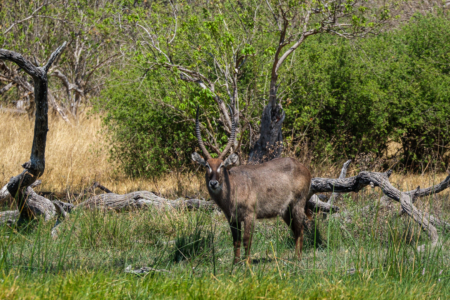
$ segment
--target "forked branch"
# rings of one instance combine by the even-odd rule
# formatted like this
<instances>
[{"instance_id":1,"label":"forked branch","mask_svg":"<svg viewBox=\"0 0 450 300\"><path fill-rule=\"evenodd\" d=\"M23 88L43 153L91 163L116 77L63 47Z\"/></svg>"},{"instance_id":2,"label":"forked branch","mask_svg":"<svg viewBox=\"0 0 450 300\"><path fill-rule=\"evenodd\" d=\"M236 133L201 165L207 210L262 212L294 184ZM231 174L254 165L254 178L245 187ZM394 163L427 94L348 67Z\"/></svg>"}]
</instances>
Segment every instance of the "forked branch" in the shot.
<instances>
[{"instance_id":1,"label":"forked branch","mask_svg":"<svg viewBox=\"0 0 450 300\"><path fill-rule=\"evenodd\" d=\"M439 226L441 222L435 218L419 211L413 204L413 198L417 195L425 196L437 191L441 191L448 187L449 176L439 184L433 187L426 189L407 192L402 192L392 186L389 180L392 171L388 171L383 173L362 171L356 176L343 179L313 178L311 184L311 188L310 195L317 193L331 192L340 193L357 192L363 189L368 185L380 187L386 196L400 203L403 210L418 223L429 236L433 246L437 245L438 239L438 235L435 226Z\"/></svg>"},{"instance_id":2,"label":"forked branch","mask_svg":"<svg viewBox=\"0 0 450 300\"><path fill-rule=\"evenodd\" d=\"M67 42L64 42L50 57L47 63L42 67L37 67L28 60L18 53L0 48L0 59L14 62L34 79L34 92L36 107L35 125L33 143L31 152L30 161L22 165L24 169L22 173L12 178L7 186L9 193L18 200L19 210L23 218L29 218L33 213L30 209L25 207L26 197L25 189L38 179L43 173L45 169L45 155L46 141L48 129L48 83L47 72L51 65L65 48Z\"/></svg>"}]
</instances>

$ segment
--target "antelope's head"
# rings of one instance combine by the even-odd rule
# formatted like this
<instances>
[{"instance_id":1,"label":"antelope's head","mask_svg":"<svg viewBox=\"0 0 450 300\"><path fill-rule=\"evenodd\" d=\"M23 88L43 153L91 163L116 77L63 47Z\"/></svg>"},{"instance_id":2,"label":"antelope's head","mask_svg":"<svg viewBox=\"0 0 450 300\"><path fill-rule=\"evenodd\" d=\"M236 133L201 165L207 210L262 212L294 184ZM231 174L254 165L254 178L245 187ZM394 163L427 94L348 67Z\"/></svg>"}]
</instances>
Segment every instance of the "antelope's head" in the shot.
<instances>
[{"instance_id":1,"label":"antelope's head","mask_svg":"<svg viewBox=\"0 0 450 300\"><path fill-rule=\"evenodd\" d=\"M225 172L238 161L238 156L234 153L224 160L227 153L230 149L234 141L235 137L235 124L233 114L230 108L232 123L231 134L227 145L224 150L219 156L218 158L212 158L205 146L202 140L198 116L199 118L199 107L197 108L196 123L196 135L201 149L206 157L206 160L197 153L195 151L192 155L192 159L199 164L206 168L206 175L207 185L210 190L214 193L218 193L222 190L224 175Z\"/></svg>"}]
</instances>

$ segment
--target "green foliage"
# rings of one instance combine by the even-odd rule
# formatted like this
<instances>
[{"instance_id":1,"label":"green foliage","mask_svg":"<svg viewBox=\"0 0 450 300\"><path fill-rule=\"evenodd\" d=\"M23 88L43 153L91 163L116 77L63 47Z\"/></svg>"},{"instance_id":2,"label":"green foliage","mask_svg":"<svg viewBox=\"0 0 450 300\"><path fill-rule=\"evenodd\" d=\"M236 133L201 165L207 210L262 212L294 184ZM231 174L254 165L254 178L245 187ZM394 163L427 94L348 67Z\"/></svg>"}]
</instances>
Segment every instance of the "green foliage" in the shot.
<instances>
[{"instance_id":1,"label":"green foliage","mask_svg":"<svg viewBox=\"0 0 450 300\"><path fill-rule=\"evenodd\" d=\"M443 157L450 140L450 128L448 118L450 111L450 79L448 66L450 46L450 21L444 16L422 16L418 15L407 24L396 30L374 37L352 42L341 40L326 36L314 37L299 49L296 64L297 72L285 83L289 88L288 100L285 106L287 117L284 128L288 136L293 134L294 139L308 138L313 147L316 157L330 156L339 159L353 157L362 152L372 152L380 156L384 156L391 141L400 142L403 148L403 164L417 166L426 164L435 158L448 164L448 157ZM299 134L306 131L306 136Z\"/></svg>"},{"instance_id":2,"label":"green foliage","mask_svg":"<svg viewBox=\"0 0 450 300\"><path fill-rule=\"evenodd\" d=\"M111 159L120 163L126 172L133 176L144 176L151 177L159 175L169 169L181 169L185 163L190 161L190 155L195 150L196 140L194 133L194 123L185 121L182 117L184 113L193 113L195 106L191 101L179 102L176 93L184 94L183 88L177 87L177 90L170 88L165 89L167 82L149 74L140 81L134 81L130 83L122 84L113 83L111 87L105 91L103 95L109 102L101 102L101 109L105 109L107 113L104 122L107 127L111 146ZM115 72L119 81L129 76L137 76L138 70L134 70L133 73ZM179 111L170 108L174 102L178 103Z\"/></svg>"},{"instance_id":3,"label":"green foliage","mask_svg":"<svg viewBox=\"0 0 450 300\"><path fill-rule=\"evenodd\" d=\"M450 111L450 80L448 64L450 49L450 22L446 16L416 16L407 24L391 32L355 41L348 41L331 36L323 35L311 37L297 51L290 67L283 67L280 90L284 93L283 105L287 116L283 127L284 135L290 143L308 141L316 159L327 157L336 160L354 157L360 153L374 152L378 157L387 157L390 142L399 142L403 150L402 165L423 166L437 159L446 166L450 157L444 155L450 142L448 115ZM134 56L135 68L117 73L118 80L132 83L123 85L113 82L103 95L109 102L105 107L108 112L106 121L113 136L112 158L120 161L128 173L135 175L156 175L170 168L177 168L190 161L189 156L196 146L192 121L188 123L181 121L187 118L193 119L195 106L199 103L206 114L210 116L221 148L225 145L227 138L216 118L215 105L211 91L180 80L179 70L169 70L153 66L149 72L146 68L151 66L147 56L138 51ZM179 60L179 65L198 66L207 74L214 74L214 68L208 62L211 53L226 60L228 42L217 32L224 31L222 15L210 16L205 12L206 18L202 23L202 15L190 16L181 26L174 48L192 48L188 52L174 51L173 59ZM248 106L257 126L262 107L261 103L255 102L256 97L263 92L273 48L267 46L270 36L266 36L251 45L245 43L239 52L253 56L245 63L240 76L241 106ZM244 94L244 88L253 87L254 95ZM243 131L245 141L249 131ZM199 45L193 49L190 45ZM216 93L222 93L219 87Z\"/></svg>"}]
</instances>

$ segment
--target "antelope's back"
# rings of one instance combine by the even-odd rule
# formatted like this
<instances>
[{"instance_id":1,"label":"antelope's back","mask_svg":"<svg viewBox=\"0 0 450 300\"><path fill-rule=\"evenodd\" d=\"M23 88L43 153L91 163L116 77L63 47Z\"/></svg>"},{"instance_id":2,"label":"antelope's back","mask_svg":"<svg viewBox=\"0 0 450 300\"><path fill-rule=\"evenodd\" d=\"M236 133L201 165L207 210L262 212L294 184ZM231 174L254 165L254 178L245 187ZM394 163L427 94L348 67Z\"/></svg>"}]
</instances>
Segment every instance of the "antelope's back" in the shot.
<instances>
[{"instance_id":1,"label":"antelope's back","mask_svg":"<svg viewBox=\"0 0 450 300\"><path fill-rule=\"evenodd\" d=\"M249 202L248 204L258 208L258 218L269 218L281 213L296 199L305 197L309 191L311 180L311 176L309 170L302 164L295 159L291 158L278 158L262 164L254 165L246 165L233 168L229 171L234 183L234 191L235 195L239 195L238 200Z\"/></svg>"}]
</instances>

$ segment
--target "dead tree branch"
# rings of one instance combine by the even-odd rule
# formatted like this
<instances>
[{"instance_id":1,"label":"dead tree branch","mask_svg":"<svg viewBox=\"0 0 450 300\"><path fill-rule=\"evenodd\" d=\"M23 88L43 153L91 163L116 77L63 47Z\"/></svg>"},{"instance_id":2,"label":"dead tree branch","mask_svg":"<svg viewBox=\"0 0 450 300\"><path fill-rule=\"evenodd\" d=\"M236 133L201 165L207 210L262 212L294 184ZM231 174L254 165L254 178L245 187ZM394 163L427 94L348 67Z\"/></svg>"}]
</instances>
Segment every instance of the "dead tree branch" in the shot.
<instances>
[{"instance_id":1,"label":"dead tree branch","mask_svg":"<svg viewBox=\"0 0 450 300\"><path fill-rule=\"evenodd\" d=\"M341 170L341 172L338 178L341 179L347 178L346 177L348 167L351 162L351 160L349 160L345 162ZM327 202L331 204L335 202L333 201L338 198L340 194L335 192L333 192L331 196Z\"/></svg>"},{"instance_id":2,"label":"dead tree branch","mask_svg":"<svg viewBox=\"0 0 450 300\"><path fill-rule=\"evenodd\" d=\"M341 179L313 178L311 185L310 196L314 195L315 193L332 192L340 193L357 192L363 189L368 185L380 187L385 195L401 204L402 209L421 226L424 231L428 234L433 246L435 246L438 242L438 235L435 227L440 225L437 219L421 212L413 205L413 197L407 192L401 192L392 186L389 180L389 176L393 173L390 170L384 173L372 172L368 172L362 171L357 176ZM440 183L438 187L448 186L445 179L444 183ZM425 188L423 194L425 194L431 190ZM442 191L443 187L439 190Z\"/></svg>"},{"instance_id":3,"label":"dead tree branch","mask_svg":"<svg viewBox=\"0 0 450 300\"><path fill-rule=\"evenodd\" d=\"M58 47L52 54L50 58L44 67L37 67L18 53L0 48L0 59L14 62L34 79L34 91L36 107L35 126L33 144L31 152L30 161L22 165L25 169L22 173L12 178L8 184L7 188L10 194L17 199L20 213L23 218L28 219L33 213L33 209L27 205L27 188L41 176L45 169L45 151L48 128L48 83L47 72L51 65L65 48L66 44L65 41L62 46Z\"/></svg>"},{"instance_id":4,"label":"dead tree branch","mask_svg":"<svg viewBox=\"0 0 450 300\"><path fill-rule=\"evenodd\" d=\"M11 196L7 188L8 184L7 184L1 189L0 190L0 203ZM32 188L33 188L41 184L42 182L41 180L37 180L29 186Z\"/></svg>"}]
</instances>

